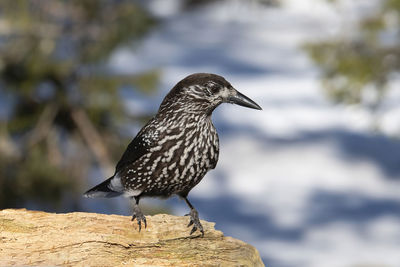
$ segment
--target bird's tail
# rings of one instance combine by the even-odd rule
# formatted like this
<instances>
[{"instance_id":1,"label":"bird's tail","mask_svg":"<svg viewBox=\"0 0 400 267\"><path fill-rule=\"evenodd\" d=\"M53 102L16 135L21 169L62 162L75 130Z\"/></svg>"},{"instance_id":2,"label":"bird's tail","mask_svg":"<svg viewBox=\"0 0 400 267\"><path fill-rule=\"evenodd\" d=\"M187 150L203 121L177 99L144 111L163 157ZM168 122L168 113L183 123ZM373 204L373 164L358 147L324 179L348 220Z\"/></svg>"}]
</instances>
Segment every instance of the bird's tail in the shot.
<instances>
[{"instance_id":1,"label":"bird's tail","mask_svg":"<svg viewBox=\"0 0 400 267\"><path fill-rule=\"evenodd\" d=\"M113 176L84 193L84 197L91 198L103 197L108 198L120 196L123 193L121 192L116 191L115 182L115 178L117 178Z\"/></svg>"}]
</instances>

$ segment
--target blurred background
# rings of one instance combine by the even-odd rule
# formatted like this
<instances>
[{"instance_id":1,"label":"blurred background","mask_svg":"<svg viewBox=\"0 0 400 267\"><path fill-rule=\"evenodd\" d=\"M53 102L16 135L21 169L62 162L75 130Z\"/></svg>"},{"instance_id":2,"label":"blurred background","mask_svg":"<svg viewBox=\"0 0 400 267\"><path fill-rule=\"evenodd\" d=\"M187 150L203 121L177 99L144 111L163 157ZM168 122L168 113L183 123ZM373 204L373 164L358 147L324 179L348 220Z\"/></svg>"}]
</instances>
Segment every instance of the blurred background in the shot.
<instances>
[{"instance_id":1,"label":"blurred background","mask_svg":"<svg viewBox=\"0 0 400 267\"><path fill-rule=\"evenodd\" d=\"M221 150L219 163L191 193L189 197L198 210L202 219L213 221L226 234L256 246L266 266L400 266L400 0L201 0L96 1L6 0L0 2L0 208L24 208L56 212L84 211L130 215L130 205L126 199L82 199L83 192L113 174L115 165L128 143L155 112L167 91L188 74L199 72L210 72L222 75L238 89L264 107L261 112L224 104L214 112L213 119L220 136ZM187 213L186 204L175 197L166 201L146 199L140 202L147 214L163 212L179 215Z\"/></svg>"}]
</instances>

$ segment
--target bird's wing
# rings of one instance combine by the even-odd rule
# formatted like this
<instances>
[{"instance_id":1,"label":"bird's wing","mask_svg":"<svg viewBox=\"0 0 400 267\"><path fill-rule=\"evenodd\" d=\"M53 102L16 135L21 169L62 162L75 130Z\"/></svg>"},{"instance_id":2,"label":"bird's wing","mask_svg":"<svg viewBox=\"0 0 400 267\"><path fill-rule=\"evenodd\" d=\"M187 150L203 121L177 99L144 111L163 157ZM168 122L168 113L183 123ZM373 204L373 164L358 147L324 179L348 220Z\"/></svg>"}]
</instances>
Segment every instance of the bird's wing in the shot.
<instances>
[{"instance_id":1,"label":"bird's wing","mask_svg":"<svg viewBox=\"0 0 400 267\"><path fill-rule=\"evenodd\" d=\"M116 171L115 172L117 173L126 166L134 162L142 156L148 151L144 144L141 141L142 138L140 136L136 136L131 142L123 154L116 167Z\"/></svg>"},{"instance_id":2,"label":"bird's wing","mask_svg":"<svg viewBox=\"0 0 400 267\"><path fill-rule=\"evenodd\" d=\"M123 168L139 159L141 157L148 152L152 145L157 135L148 134L152 132L151 122L144 127L131 142L123 154L116 167L115 173L117 173L123 169Z\"/></svg>"}]
</instances>

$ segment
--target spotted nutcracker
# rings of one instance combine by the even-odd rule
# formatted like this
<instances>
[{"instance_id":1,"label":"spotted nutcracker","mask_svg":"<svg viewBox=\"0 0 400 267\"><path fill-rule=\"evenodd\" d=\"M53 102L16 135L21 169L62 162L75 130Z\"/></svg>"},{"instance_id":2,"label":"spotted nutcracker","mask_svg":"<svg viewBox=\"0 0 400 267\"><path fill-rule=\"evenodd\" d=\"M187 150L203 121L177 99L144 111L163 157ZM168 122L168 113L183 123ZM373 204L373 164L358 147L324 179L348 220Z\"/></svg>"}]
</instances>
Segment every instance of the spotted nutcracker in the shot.
<instances>
[{"instance_id":1,"label":"spotted nutcracker","mask_svg":"<svg viewBox=\"0 0 400 267\"><path fill-rule=\"evenodd\" d=\"M190 221L188 227L193 225L190 235L198 229L204 236L204 231L199 219L198 212L189 201L187 197L191 189L198 184L209 170L215 168L218 160L219 152L219 142L218 135L211 119L212 111L222 103L231 103L255 109L261 110L260 106L250 99L233 88L231 84L222 77L214 74L202 73L196 73L185 78L175 85L163 100L157 113L140 131L128 146L117 165L113 176L85 193L85 197L112 197L123 195L131 199L133 203L133 213L132 220L136 219L141 231L141 221L147 226L146 219L138 205L141 197L169 197L176 194L185 200L190 209Z\"/></svg>"}]
</instances>

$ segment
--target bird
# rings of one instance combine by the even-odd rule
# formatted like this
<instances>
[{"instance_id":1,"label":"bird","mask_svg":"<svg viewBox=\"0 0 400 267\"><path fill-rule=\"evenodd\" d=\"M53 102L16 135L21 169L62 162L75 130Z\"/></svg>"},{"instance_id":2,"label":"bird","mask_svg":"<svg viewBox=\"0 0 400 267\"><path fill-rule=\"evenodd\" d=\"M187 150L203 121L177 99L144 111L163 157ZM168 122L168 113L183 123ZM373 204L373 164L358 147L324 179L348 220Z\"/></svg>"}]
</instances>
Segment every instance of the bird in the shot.
<instances>
[{"instance_id":1,"label":"bird","mask_svg":"<svg viewBox=\"0 0 400 267\"><path fill-rule=\"evenodd\" d=\"M146 229L147 225L146 218L139 207L139 200L144 197L157 197L166 198L176 195L184 199L190 210L188 216L190 216L188 227L193 226L190 233L191 236L197 229L204 237L204 230L199 218L198 212L188 199L189 192L201 181L208 171L216 167L219 156L219 138L211 117L214 110L222 103L230 103L258 110L263 110L260 106L252 100L238 91L223 77L215 74L207 73L196 73L188 76L177 83L164 98L155 116L138 132L136 136L129 144L116 166L114 175L86 192L84 196L89 198L100 197L114 197L122 195L131 200L133 205L132 221L137 220L139 233L143 222Z\"/></svg>"}]
</instances>

